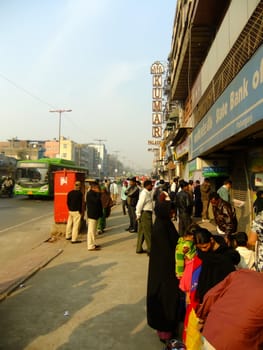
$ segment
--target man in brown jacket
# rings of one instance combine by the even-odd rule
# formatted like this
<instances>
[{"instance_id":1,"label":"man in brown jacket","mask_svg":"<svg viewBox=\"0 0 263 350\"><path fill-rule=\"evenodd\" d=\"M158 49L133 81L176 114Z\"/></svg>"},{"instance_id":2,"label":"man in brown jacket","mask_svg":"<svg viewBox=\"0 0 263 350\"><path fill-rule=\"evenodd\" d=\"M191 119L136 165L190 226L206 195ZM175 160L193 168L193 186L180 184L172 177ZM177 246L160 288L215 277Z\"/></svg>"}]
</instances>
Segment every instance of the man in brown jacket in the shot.
<instances>
[{"instance_id":1,"label":"man in brown jacket","mask_svg":"<svg viewBox=\"0 0 263 350\"><path fill-rule=\"evenodd\" d=\"M225 201L220 197L218 193L214 192L212 192L209 197L213 212L215 221L217 225L217 229L218 233L227 236L237 231L237 221L235 209L230 203Z\"/></svg>"}]
</instances>

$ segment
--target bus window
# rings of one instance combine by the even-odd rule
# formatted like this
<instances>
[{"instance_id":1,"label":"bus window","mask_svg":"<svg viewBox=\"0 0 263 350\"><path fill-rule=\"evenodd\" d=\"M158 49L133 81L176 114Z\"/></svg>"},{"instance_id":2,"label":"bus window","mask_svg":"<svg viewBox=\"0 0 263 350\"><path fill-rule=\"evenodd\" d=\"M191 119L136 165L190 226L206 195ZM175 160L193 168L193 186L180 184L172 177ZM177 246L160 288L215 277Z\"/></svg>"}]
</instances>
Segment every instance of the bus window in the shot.
<instances>
[{"instance_id":1,"label":"bus window","mask_svg":"<svg viewBox=\"0 0 263 350\"><path fill-rule=\"evenodd\" d=\"M21 168L17 170L17 180L26 181L38 182L42 182L43 183L48 181L47 169L43 168Z\"/></svg>"}]
</instances>

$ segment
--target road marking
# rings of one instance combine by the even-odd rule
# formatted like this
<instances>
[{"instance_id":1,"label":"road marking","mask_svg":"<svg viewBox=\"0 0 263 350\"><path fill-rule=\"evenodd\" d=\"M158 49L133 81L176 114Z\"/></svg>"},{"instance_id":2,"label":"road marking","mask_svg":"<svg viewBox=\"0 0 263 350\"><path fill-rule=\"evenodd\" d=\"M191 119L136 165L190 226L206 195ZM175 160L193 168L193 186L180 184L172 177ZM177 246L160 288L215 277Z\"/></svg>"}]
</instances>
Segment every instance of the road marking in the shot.
<instances>
[{"instance_id":1,"label":"road marking","mask_svg":"<svg viewBox=\"0 0 263 350\"><path fill-rule=\"evenodd\" d=\"M45 218L52 215L52 211L51 213L47 214L31 219L27 221L25 221L16 225L8 227L2 230L0 230L0 233L2 233L11 229L13 229L24 225L35 221L38 220Z\"/></svg>"}]
</instances>

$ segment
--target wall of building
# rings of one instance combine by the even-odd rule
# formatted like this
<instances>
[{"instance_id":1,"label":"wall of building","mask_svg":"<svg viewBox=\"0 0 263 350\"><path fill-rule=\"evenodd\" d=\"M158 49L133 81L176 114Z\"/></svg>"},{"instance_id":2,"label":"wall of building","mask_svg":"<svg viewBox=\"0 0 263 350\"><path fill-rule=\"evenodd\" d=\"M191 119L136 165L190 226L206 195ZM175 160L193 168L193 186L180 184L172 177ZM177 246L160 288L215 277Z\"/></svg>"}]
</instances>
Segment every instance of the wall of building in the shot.
<instances>
[{"instance_id":1,"label":"wall of building","mask_svg":"<svg viewBox=\"0 0 263 350\"><path fill-rule=\"evenodd\" d=\"M233 0L226 14L213 42L206 58L203 64L203 67L200 72L200 79L198 76L197 80L200 85L200 94L202 95L206 90L222 63L231 49L251 15L255 9L260 0Z\"/></svg>"},{"instance_id":2,"label":"wall of building","mask_svg":"<svg viewBox=\"0 0 263 350\"><path fill-rule=\"evenodd\" d=\"M52 158L56 158L59 153L59 142L56 140L52 140L48 141L45 141L45 157Z\"/></svg>"},{"instance_id":3,"label":"wall of building","mask_svg":"<svg viewBox=\"0 0 263 350\"><path fill-rule=\"evenodd\" d=\"M194 85L188 87L193 94L185 97L185 107L193 103L192 107L198 106L198 102L211 96L210 104L204 112L199 114L199 118L194 119L194 114L190 116L193 129L189 137L189 143L187 148L187 139L182 139L175 145L177 158L181 163L181 170L180 177L202 181L204 177L210 177L214 191L218 189L229 176L233 182L232 197L234 201L239 221L238 229L248 232L253 215L253 203L256 191L263 188L263 101L262 97L263 77L263 45L259 38L257 45L246 51L247 45L240 46L244 48L245 60L235 61L239 56L232 56L233 51L239 53L237 46L252 41L255 32L262 41L262 18L258 17L263 2L259 0L232 0L229 7L204 60L199 63L202 67ZM223 79L227 78L219 91L218 95L213 95L213 84L215 79L225 63L229 64L229 69L239 63L238 70L232 70L233 74L230 78L223 75L218 76ZM245 30L251 22L258 24L251 32ZM179 52L181 43L175 42L178 48L173 48L174 52ZM187 67L179 67L183 70L187 71ZM258 16L255 22L254 15ZM172 85L177 85L173 80ZM253 14L259 3L260 5ZM226 62L226 58L230 60Z\"/></svg>"}]
</instances>

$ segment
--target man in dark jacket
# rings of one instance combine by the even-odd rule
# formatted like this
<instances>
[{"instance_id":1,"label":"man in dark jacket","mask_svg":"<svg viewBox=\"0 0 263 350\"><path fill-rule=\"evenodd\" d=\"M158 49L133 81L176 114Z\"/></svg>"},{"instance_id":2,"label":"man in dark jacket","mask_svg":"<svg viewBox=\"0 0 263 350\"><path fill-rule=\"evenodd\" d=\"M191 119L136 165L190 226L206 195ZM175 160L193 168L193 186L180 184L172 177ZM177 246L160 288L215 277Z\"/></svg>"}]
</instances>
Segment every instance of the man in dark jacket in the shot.
<instances>
[{"instance_id":1,"label":"man in dark jacket","mask_svg":"<svg viewBox=\"0 0 263 350\"><path fill-rule=\"evenodd\" d=\"M137 178L133 177L129 179L130 183L128 188L125 193L127 196L128 213L129 215L130 221L130 225L128 229L126 229L130 232L137 232L138 222L137 224L136 211L136 206L139 198L140 190L138 186L137 187L136 179Z\"/></svg>"},{"instance_id":2,"label":"man in dark jacket","mask_svg":"<svg viewBox=\"0 0 263 350\"><path fill-rule=\"evenodd\" d=\"M184 181L181 181L180 185L181 189L181 191L177 192L176 197L176 206L177 212L179 219L179 235L182 236L185 232L187 228L192 222L192 217L191 219L193 208L193 201L192 197L189 192L189 186L188 182Z\"/></svg>"},{"instance_id":3,"label":"man in dark jacket","mask_svg":"<svg viewBox=\"0 0 263 350\"><path fill-rule=\"evenodd\" d=\"M81 219L82 211L83 199L83 195L81 191L81 185L80 181L76 181L74 189L70 191L67 195L67 204L69 212L69 214L66 229L66 238L67 240L71 240L72 243L80 243L82 242L78 240L78 236Z\"/></svg>"},{"instance_id":4,"label":"man in dark jacket","mask_svg":"<svg viewBox=\"0 0 263 350\"><path fill-rule=\"evenodd\" d=\"M95 238L97 230L97 222L99 218L103 215L103 211L102 206L100 189L99 184L96 182L91 182L90 185L90 190L87 192L86 197L86 202L87 212L88 222L87 243L87 247L89 251L93 251L100 250L100 246L95 244Z\"/></svg>"}]
</instances>

